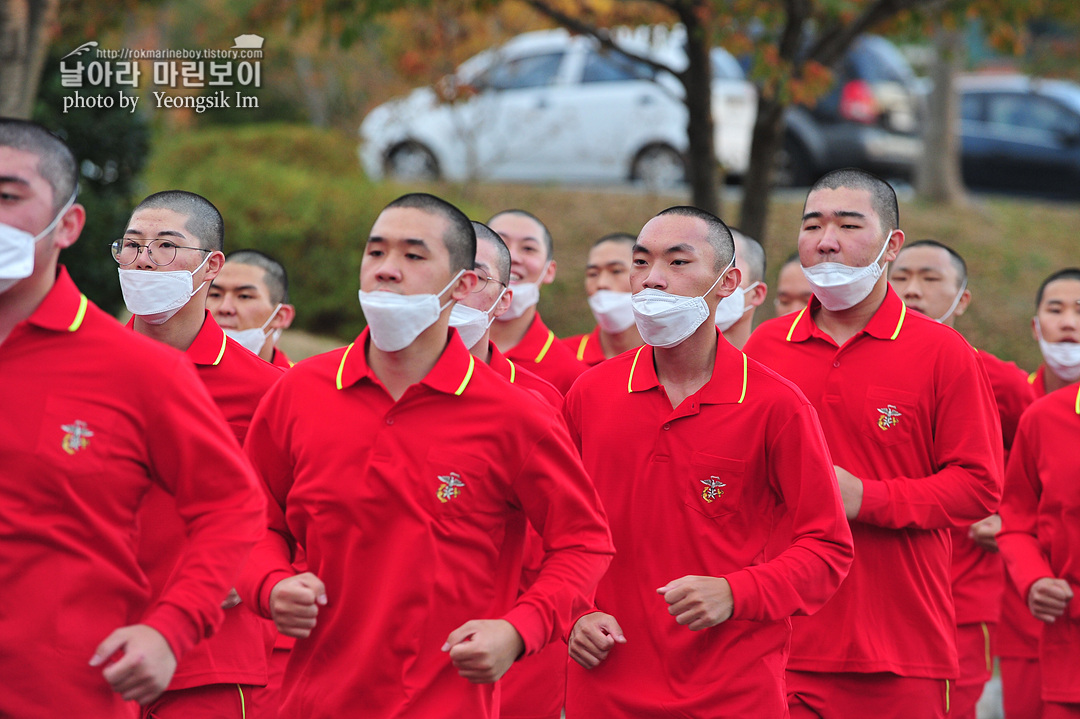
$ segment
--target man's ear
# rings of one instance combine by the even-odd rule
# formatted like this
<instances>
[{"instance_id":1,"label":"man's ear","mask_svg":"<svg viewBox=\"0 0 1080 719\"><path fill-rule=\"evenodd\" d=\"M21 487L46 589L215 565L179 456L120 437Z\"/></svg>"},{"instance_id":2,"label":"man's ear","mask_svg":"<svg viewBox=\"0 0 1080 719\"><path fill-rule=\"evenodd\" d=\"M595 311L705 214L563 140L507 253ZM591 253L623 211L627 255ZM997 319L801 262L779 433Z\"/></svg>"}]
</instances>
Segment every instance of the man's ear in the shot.
<instances>
[{"instance_id":1,"label":"man's ear","mask_svg":"<svg viewBox=\"0 0 1080 719\"><path fill-rule=\"evenodd\" d=\"M451 294L451 298L455 301L460 301L469 295L477 286L479 279L477 273L473 270L465 270L454 285Z\"/></svg>"},{"instance_id":2,"label":"man's ear","mask_svg":"<svg viewBox=\"0 0 1080 719\"><path fill-rule=\"evenodd\" d=\"M730 295L739 288L742 280L742 275L741 270L737 267L733 267L726 272L723 279L717 283L712 293L715 296L722 299Z\"/></svg>"},{"instance_id":3,"label":"man's ear","mask_svg":"<svg viewBox=\"0 0 1080 719\"><path fill-rule=\"evenodd\" d=\"M53 232L53 245L60 249L66 249L77 241L85 224L85 210L82 205L76 203L66 210Z\"/></svg>"},{"instance_id":4,"label":"man's ear","mask_svg":"<svg viewBox=\"0 0 1080 719\"><path fill-rule=\"evenodd\" d=\"M888 242L885 254L885 261L890 262L896 259L905 241L905 235L901 229L893 230Z\"/></svg>"},{"instance_id":5,"label":"man's ear","mask_svg":"<svg viewBox=\"0 0 1080 719\"><path fill-rule=\"evenodd\" d=\"M293 305L289 304L282 304L268 327L270 329L286 329L290 327L295 318L295 309Z\"/></svg>"},{"instance_id":6,"label":"man's ear","mask_svg":"<svg viewBox=\"0 0 1080 719\"><path fill-rule=\"evenodd\" d=\"M971 294L970 290L965 289L953 313L954 316L958 317L963 315L970 303L971 299Z\"/></svg>"},{"instance_id":7,"label":"man's ear","mask_svg":"<svg viewBox=\"0 0 1080 719\"><path fill-rule=\"evenodd\" d=\"M225 255L220 251L216 250L211 252L205 266L205 274L203 280L209 283L218 275L225 262Z\"/></svg>"},{"instance_id":8,"label":"man's ear","mask_svg":"<svg viewBox=\"0 0 1080 719\"><path fill-rule=\"evenodd\" d=\"M760 281L746 297L746 305L755 307L755 308L760 306L766 301L768 290L768 286L764 281Z\"/></svg>"},{"instance_id":9,"label":"man's ear","mask_svg":"<svg viewBox=\"0 0 1080 719\"><path fill-rule=\"evenodd\" d=\"M557 265L554 260L550 260L545 270L541 275L541 284L551 284L555 278L556 275Z\"/></svg>"}]
</instances>

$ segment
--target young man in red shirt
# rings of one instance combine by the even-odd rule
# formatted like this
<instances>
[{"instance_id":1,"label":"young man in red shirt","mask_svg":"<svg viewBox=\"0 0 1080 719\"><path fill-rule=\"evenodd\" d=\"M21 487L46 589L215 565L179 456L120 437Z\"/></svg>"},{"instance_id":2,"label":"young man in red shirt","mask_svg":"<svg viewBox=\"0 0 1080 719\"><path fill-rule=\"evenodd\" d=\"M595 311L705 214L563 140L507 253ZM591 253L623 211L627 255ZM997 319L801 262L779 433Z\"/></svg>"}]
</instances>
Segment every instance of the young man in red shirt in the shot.
<instances>
[{"instance_id":1,"label":"young man in red shirt","mask_svg":"<svg viewBox=\"0 0 1080 719\"><path fill-rule=\"evenodd\" d=\"M589 252L586 265L585 288L590 308L597 322L596 328L590 333L568 337L561 340L574 354L576 359L588 366L593 366L609 358L638 347L643 343L633 318L629 275L635 236L625 233L612 233L598 239Z\"/></svg>"},{"instance_id":2,"label":"young man in red shirt","mask_svg":"<svg viewBox=\"0 0 1080 719\"><path fill-rule=\"evenodd\" d=\"M757 327L745 351L797 384L818 410L855 540L855 562L847 579L830 602L813 617L794 619L787 689L792 717L944 717L948 710L950 685L958 675L951 581L950 527L965 527L995 512L1001 491L1002 441L991 389L975 351L957 332L905 307L888 283L882 265L893 260L903 243L895 194L889 184L861 170L847 169L826 174L807 195L798 242L802 268L815 292L810 304L796 315L777 318Z\"/></svg>"},{"instance_id":3,"label":"young man in red shirt","mask_svg":"<svg viewBox=\"0 0 1080 719\"><path fill-rule=\"evenodd\" d=\"M1074 596L1080 585L1080 528L1075 518L1080 510L1080 492L1075 447L1080 437L1080 384L1072 384L1036 400L1022 417L1008 468L1001 511L1003 527L998 539L1013 584L1025 600L1032 616L1041 623L1040 651L1042 719L1080 718L1080 604ZM1076 298L1070 312L1080 315L1080 297ZM1073 332L1072 341L1080 344L1080 332Z\"/></svg>"},{"instance_id":4,"label":"young man in red shirt","mask_svg":"<svg viewBox=\"0 0 1080 719\"><path fill-rule=\"evenodd\" d=\"M1005 587L1004 567L994 538L1001 525L1000 517L995 514L968 527L952 527L952 585L957 628L957 644L960 674L950 704L950 716L956 719L975 719L977 705L985 684L992 676L998 626ZM920 240L904 246L891 266L889 281L906 306L950 327L964 314L971 301L966 264L961 256L949 247L933 240ZM1033 398L1025 373L1013 363L1007 363L982 349L978 355L992 387L1002 430L1004 456L1006 462L1021 415Z\"/></svg>"},{"instance_id":5,"label":"young man in red shirt","mask_svg":"<svg viewBox=\"0 0 1080 719\"><path fill-rule=\"evenodd\" d=\"M123 237L112 245L125 301L133 316L129 324L135 331L187 354L238 442L242 443L255 408L267 389L281 376L282 370L262 360L225 335L206 309L206 296L223 263L224 224L219 212L209 201L197 194L176 190L156 193L143 200L133 211ZM190 652L180 663L167 691L145 710L153 719L242 716L260 706L257 688L267 685L268 659L274 639L273 626L239 604L234 592L226 603L226 619L217 635ZM184 529L172 497L161 489L150 489L140 509L140 559L155 590L162 588L181 559L180 550Z\"/></svg>"},{"instance_id":6,"label":"young man in red shirt","mask_svg":"<svg viewBox=\"0 0 1080 719\"><path fill-rule=\"evenodd\" d=\"M585 373L567 395L563 414L608 513L618 554L597 589L594 609L578 618L570 635L566 709L568 719L599 717L786 717L784 675L792 614L816 612L838 588L852 560L851 537L815 411L795 386L733 348L712 323L717 304L741 284L730 231L717 217L692 207L673 207L649 221L636 239L631 277L636 323L647 345L607 361Z\"/></svg>"},{"instance_id":7,"label":"young man in red shirt","mask_svg":"<svg viewBox=\"0 0 1080 719\"><path fill-rule=\"evenodd\" d=\"M526 367L554 385L560 392L565 393L577 377L586 368L543 322L536 308L541 286L554 281L556 265L553 255L553 243L550 233L540 220L526 211L515 209L498 212L486 224L503 239L511 254L511 286L513 293L511 305L491 326L491 339L504 355L513 361Z\"/></svg>"},{"instance_id":8,"label":"young man in red shirt","mask_svg":"<svg viewBox=\"0 0 1080 719\"><path fill-rule=\"evenodd\" d=\"M488 327L510 304L512 291L509 286L511 260L509 252L501 238L484 224L473 221L477 241L474 265L480 285L453 307L449 324L456 329L473 356L487 364L509 382L534 392L556 409L561 408L563 397L553 385L503 356L489 339ZM501 693L501 719L560 719L565 691L566 645L561 639L550 643L536 654L519 660L499 682ZM544 556L542 540L537 532L530 527L526 536L520 592L527 590L538 574Z\"/></svg>"},{"instance_id":9,"label":"young man in red shirt","mask_svg":"<svg viewBox=\"0 0 1080 719\"><path fill-rule=\"evenodd\" d=\"M764 303L768 289L764 281L766 262L764 250L759 242L732 228L735 245L736 265L744 270L739 291L734 292L718 305L714 319L717 326L724 335L725 339L735 348L741 350L750 336L753 326L753 318L757 307Z\"/></svg>"},{"instance_id":10,"label":"young man in red shirt","mask_svg":"<svg viewBox=\"0 0 1080 719\"><path fill-rule=\"evenodd\" d=\"M293 364L277 344L283 331L290 326L295 316L295 308L289 302L287 273L280 262L261 252L254 250L237 250L228 254L221 269L211 284L207 299L207 308L226 334L263 359L283 369L289 369Z\"/></svg>"},{"instance_id":11,"label":"young man in red shirt","mask_svg":"<svg viewBox=\"0 0 1080 719\"><path fill-rule=\"evenodd\" d=\"M58 260L60 250L75 243L84 224L84 209L74 201L78 167L67 146L43 128L29 122L0 119L0 386L0 580L5 588L0 598L0 675L4 676L0 715L14 717L135 717L139 708L125 699L149 704L166 688L178 663L197 642L211 635L222 620L221 605L245 557L263 532L263 503L250 468L188 361L177 352L130 333L81 295ZM146 491L158 485L172 494L187 534L178 540L184 557L165 585L153 593L136 557L137 510Z\"/></svg>"},{"instance_id":12,"label":"young man in red shirt","mask_svg":"<svg viewBox=\"0 0 1080 719\"><path fill-rule=\"evenodd\" d=\"M475 233L467 218L453 206L431 195L412 193L385 207L372 227L360 271L360 302L369 326L351 346L300 362L267 394L252 423L245 447L267 486L271 533L255 551L242 578L241 595L283 632L300 638L287 666L280 717L340 717L358 711L372 717L497 716L499 699L494 684L518 657L532 655L564 632L570 615L579 610L613 553L604 515L557 412L533 394L510 383L472 356L448 324L451 306L475 289ZM540 532L546 557L530 589L518 596L526 521ZM297 574L291 566L294 545L303 548L310 572Z\"/></svg>"}]
</instances>

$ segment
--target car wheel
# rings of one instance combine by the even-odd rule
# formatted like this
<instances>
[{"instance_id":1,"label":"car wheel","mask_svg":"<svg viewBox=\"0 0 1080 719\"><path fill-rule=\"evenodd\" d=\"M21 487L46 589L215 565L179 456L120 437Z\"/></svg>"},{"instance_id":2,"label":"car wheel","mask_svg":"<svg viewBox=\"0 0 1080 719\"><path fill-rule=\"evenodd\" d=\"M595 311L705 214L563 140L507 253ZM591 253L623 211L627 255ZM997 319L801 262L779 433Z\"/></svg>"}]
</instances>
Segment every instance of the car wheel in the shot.
<instances>
[{"instance_id":1,"label":"car wheel","mask_svg":"<svg viewBox=\"0 0 1080 719\"><path fill-rule=\"evenodd\" d=\"M632 179L640 182L651 190L671 188L684 183L686 179L686 167L682 155L672 148L665 145L652 145L643 149L636 157L633 164L631 174Z\"/></svg>"},{"instance_id":2,"label":"car wheel","mask_svg":"<svg viewBox=\"0 0 1080 719\"><path fill-rule=\"evenodd\" d=\"M392 179L399 181L427 181L439 179L438 163L431 151L419 143L413 142L406 142L395 147L388 153L385 163L385 174Z\"/></svg>"},{"instance_id":3,"label":"car wheel","mask_svg":"<svg viewBox=\"0 0 1080 719\"><path fill-rule=\"evenodd\" d=\"M811 160L809 154L800 141L787 135L781 148L776 154L774 165L774 185L782 187L799 187L811 185L815 178Z\"/></svg>"}]
</instances>

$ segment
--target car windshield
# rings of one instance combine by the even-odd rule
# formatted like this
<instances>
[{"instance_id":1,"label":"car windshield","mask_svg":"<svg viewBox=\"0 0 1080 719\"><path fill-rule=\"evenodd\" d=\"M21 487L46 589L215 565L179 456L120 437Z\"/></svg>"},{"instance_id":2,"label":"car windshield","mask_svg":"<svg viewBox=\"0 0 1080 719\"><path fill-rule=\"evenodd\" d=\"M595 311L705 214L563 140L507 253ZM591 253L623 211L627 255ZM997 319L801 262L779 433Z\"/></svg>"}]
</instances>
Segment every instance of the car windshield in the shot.
<instances>
[{"instance_id":1,"label":"car windshield","mask_svg":"<svg viewBox=\"0 0 1080 719\"><path fill-rule=\"evenodd\" d=\"M857 70L856 76L871 83L890 82L909 84L915 78L907 60L891 42L884 38L876 36L862 36L854 47L851 56L851 61Z\"/></svg>"}]
</instances>

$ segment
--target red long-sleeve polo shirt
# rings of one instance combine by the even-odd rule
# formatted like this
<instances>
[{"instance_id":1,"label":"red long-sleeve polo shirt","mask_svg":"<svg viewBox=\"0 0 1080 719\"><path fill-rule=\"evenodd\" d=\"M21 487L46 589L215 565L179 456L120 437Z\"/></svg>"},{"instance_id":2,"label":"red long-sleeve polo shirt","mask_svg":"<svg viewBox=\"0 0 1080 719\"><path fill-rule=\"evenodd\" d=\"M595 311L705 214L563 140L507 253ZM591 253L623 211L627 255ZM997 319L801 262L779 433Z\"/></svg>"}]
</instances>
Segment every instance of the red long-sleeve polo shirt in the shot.
<instances>
[{"instance_id":1,"label":"red long-sleeve polo shirt","mask_svg":"<svg viewBox=\"0 0 1080 719\"><path fill-rule=\"evenodd\" d=\"M161 632L181 661L198 639L210 636L223 619L220 605L254 542L265 532L263 500L250 467L188 360L176 351L128 331L84 298L62 268L55 285L31 317L18 325L0 347L0 555L0 677L0 716L23 717L106 717L131 716L135 709L111 690L98 668L87 665L98 644L115 629L131 623L146 623ZM136 560L136 510L149 488L160 485L175 495L177 508L188 529L184 558L153 602L149 582Z\"/></svg>"},{"instance_id":2,"label":"red long-sleeve polo shirt","mask_svg":"<svg viewBox=\"0 0 1080 719\"><path fill-rule=\"evenodd\" d=\"M948 528L975 522L996 511L1001 489L1002 440L991 388L974 349L955 331L917 313L909 312L892 288L865 328L840 347L813 322L813 314L821 305L815 297L801 313L764 322L751 336L744 350L799 386L817 409L834 463L863 480L864 495L859 515L851 524L856 550L852 571L833 599L813 617L794 619L790 668L822 672L889 672L913 677L953 678L957 672L954 611L950 582L951 544Z\"/></svg>"},{"instance_id":3,"label":"red long-sleeve polo shirt","mask_svg":"<svg viewBox=\"0 0 1080 719\"><path fill-rule=\"evenodd\" d=\"M1023 416L1012 448L1001 509L1003 527L998 540L1009 574L1021 597L1026 601L1031 585L1042 577L1064 578L1074 590L1080 589L1080 492L1080 469L1074 443L1080 441L1080 384L1074 384L1051 393L1033 403ZM1044 700L1059 702L1080 702L1080 600L1074 597L1069 603L1065 616L1042 626L1040 649Z\"/></svg>"},{"instance_id":4,"label":"red long-sleeve polo shirt","mask_svg":"<svg viewBox=\"0 0 1080 719\"><path fill-rule=\"evenodd\" d=\"M200 331L185 354L195 366L198 374L239 443L243 443L251 418L262 396L282 376L283 370L264 361L227 336L207 310ZM271 623L244 607L239 605L225 611L225 620L214 637L198 645L180 662L168 688L174 690L221 683L265 685L267 681L268 659L277 632ZM163 587L180 561L185 529L172 496L160 488L150 488L139 511L141 531L139 541L139 560L156 592ZM127 326L133 327L134 317Z\"/></svg>"},{"instance_id":5,"label":"red long-sleeve polo shirt","mask_svg":"<svg viewBox=\"0 0 1080 719\"><path fill-rule=\"evenodd\" d=\"M242 595L267 616L269 593L279 580L292 575L290 546L297 542L305 551L308 568L325 582L328 601L310 638L297 641L285 675L282 717L341 717L363 707L366 714L383 717L494 716L497 706L493 685L473 685L460 677L441 647L450 632L471 618L504 618L517 628L529 656L566 630L566 623L611 560L611 540L595 493L573 449L560 415L530 392L514 387L469 354L454 331L434 368L395 403L366 363L367 329L351 346L308 359L294 367L268 393L253 420L245 447L269 490L270 534L253 554L240 587ZM517 597L526 520L542 534L545 552L544 568L529 589Z\"/></svg>"},{"instance_id":6,"label":"red long-sleeve polo shirt","mask_svg":"<svg viewBox=\"0 0 1080 719\"><path fill-rule=\"evenodd\" d=\"M852 562L851 537L828 452L814 410L795 386L735 349L717 332L717 348L712 380L674 409L658 379L650 346L612 358L583 374L563 404L568 426L607 510L618 555L597 588L595 607L616 617L628 641L615 647L599 667L587 671L572 661L568 668L567 717L777 717L787 715L783 676L792 614L816 612L836 590ZM729 621L697 633L677 624L657 588L685 575L726 577L734 597L734 613Z\"/></svg>"}]
</instances>

